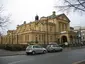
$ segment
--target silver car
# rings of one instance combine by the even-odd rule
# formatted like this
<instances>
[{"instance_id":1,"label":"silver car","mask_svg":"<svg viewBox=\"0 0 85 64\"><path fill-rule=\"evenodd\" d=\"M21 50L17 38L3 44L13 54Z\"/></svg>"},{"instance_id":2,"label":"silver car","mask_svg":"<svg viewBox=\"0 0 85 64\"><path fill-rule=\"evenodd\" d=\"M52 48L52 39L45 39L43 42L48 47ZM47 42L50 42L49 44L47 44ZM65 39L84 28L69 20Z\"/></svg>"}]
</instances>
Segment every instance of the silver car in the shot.
<instances>
[{"instance_id":1,"label":"silver car","mask_svg":"<svg viewBox=\"0 0 85 64\"><path fill-rule=\"evenodd\" d=\"M33 55L37 53L46 53L47 51L47 50L39 45L30 45L28 46L27 46L26 50L26 54L32 53Z\"/></svg>"},{"instance_id":2,"label":"silver car","mask_svg":"<svg viewBox=\"0 0 85 64\"><path fill-rule=\"evenodd\" d=\"M52 52L61 51L64 49L58 45L54 44L50 44L49 46L48 44L46 48L48 52Z\"/></svg>"}]
</instances>

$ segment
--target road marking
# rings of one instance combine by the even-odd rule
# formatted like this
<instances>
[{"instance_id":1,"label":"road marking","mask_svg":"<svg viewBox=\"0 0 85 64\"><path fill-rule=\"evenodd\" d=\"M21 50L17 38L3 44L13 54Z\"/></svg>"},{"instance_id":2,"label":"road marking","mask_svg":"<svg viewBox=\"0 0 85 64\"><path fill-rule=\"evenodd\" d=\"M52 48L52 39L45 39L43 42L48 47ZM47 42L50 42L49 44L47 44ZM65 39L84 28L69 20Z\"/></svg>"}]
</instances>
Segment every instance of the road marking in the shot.
<instances>
[{"instance_id":1,"label":"road marking","mask_svg":"<svg viewBox=\"0 0 85 64\"><path fill-rule=\"evenodd\" d=\"M33 59L25 60L21 60L13 62L7 63L10 64L15 64L20 62L29 61L33 61L35 59L31 58Z\"/></svg>"},{"instance_id":2,"label":"road marking","mask_svg":"<svg viewBox=\"0 0 85 64\"><path fill-rule=\"evenodd\" d=\"M0 57L0 58L4 59L2 58L13 58L19 56L21 57L21 55L16 55L18 56L4 56ZM24 56L23 54L22 56Z\"/></svg>"},{"instance_id":3,"label":"road marking","mask_svg":"<svg viewBox=\"0 0 85 64\"><path fill-rule=\"evenodd\" d=\"M7 58L16 57L14 56L3 56L5 57L0 57L1 58Z\"/></svg>"},{"instance_id":4,"label":"road marking","mask_svg":"<svg viewBox=\"0 0 85 64\"><path fill-rule=\"evenodd\" d=\"M85 62L85 60L80 60L82 61L78 61L71 64L79 64L83 62Z\"/></svg>"}]
</instances>

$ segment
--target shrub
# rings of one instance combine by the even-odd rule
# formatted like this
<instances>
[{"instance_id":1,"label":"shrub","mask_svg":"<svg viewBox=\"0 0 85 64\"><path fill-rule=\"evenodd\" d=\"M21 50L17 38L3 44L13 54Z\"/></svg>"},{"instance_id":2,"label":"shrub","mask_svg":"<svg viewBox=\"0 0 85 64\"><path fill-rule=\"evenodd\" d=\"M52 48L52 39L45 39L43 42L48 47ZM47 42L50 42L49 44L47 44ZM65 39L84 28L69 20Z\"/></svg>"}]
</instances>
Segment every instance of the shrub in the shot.
<instances>
[{"instance_id":1,"label":"shrub","mask_svg":"<svg viewBox=\"0 0 85 64\"><path fill-rule=\"evenodd\" d=\"M22 44L2 44L4 45L0 45L0 49L4 49L12 51L21 51L26 49L27 45L22 45L24 44L20 45Z\"/></svg>"},{"instance_id":2,"label":"shrub","mask_svg":"<svg viewBox=\"0 0 85 64\"><path fill-rule=\"evenodd\" d=\"M0 44L0 49L5 49L5 45L4 44Z\"/></svg>"}]
</instances>

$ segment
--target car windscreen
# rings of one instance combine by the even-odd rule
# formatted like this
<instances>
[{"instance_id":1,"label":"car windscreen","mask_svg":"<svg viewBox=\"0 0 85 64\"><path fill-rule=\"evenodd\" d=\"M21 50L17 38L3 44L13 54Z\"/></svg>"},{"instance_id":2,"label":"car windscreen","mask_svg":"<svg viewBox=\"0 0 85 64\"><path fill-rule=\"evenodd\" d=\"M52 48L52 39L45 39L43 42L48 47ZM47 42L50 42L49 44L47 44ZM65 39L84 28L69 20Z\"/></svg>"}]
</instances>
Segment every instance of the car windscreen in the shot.
<instances>
[{"instance_id":1,"label":"car windscreen","mask_svg":"<svg viewBox=\"0 0 85 64\"><path fill-rule=\"evenodd\" d=\"M40 46L33 46L33 48L43 48Z\"/></svg>"},{"instance_id":2,"label":"car windscreen","mask_svg":"<svg viewBox=\"0 0 85 64\"><path fill-rule=\"evenodd\" d=\"M59 47L59 45L53 45L53 47Z\"/></svg>"},{"instance_id":3,"label":"car windscreen","mask_svg":"<svg viewBox=\"0 0 85 64\"><path fill-rule=\"evenodd\" d=\"M32 46L30 45L26 48L32 48Z\"/></svg>"}]
</instances>

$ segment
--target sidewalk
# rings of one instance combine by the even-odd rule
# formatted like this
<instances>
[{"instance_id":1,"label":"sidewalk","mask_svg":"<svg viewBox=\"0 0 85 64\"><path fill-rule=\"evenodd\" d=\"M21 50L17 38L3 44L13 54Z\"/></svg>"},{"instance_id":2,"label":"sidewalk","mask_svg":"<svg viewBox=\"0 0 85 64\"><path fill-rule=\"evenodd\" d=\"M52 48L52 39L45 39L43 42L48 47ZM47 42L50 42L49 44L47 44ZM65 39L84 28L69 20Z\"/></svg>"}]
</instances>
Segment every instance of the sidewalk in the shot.
<instances>
[{"instance_id":1,"label":"sidewalk","mask_svg":"<svg viewBox=\"0 0 85 64\"><path fill-rule=\"evenodd\" d=\"M26 54L25 51L11 51L0 49L0 57L3 56L7 56L20 55L25 55ZM64 51L68 51L72 50L85 48L85 46L81 46L83 47L70 47L64 48L63 52Z\"/></svg>"},{"instance_id":2,"label":"sidewalk","mask_svg":"<svg viewBox=\"0 0 85 64\"><path fill-rule=\"evenodd\" d=\"M9 56L18 55L22 55L26 54L25 51L11 51L0 49L0 57L3 56Z\"/></svg>"},{"instance_id":3,"label":"sidewalk","mask_svg":"<svg viewBox=\"0 0 85 64\"><path fill-rule=\"evenodd\" d=\"M80 49L85 48L85 46L81 46L83 47L67 47L63 49L65 50L71 50Z\"/></svg>"}]
</instances>

